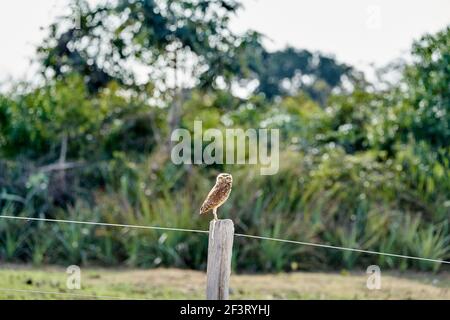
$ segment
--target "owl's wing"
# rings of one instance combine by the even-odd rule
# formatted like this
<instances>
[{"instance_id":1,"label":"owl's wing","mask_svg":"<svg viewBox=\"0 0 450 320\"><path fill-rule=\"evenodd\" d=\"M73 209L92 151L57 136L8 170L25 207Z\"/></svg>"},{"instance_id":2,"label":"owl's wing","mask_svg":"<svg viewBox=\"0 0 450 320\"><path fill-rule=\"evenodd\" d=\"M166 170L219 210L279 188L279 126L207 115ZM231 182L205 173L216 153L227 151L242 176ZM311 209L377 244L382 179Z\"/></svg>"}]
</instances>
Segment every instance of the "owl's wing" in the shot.
<instances>
[{"instance_id":1,"label":"owl's wing","mask_svg":"<svg viewBox=\"0 0 450 320\"><path fill-rule=\"evenodd\" d=\"M219 195L219 189L217 185L215 185L209 193L202 205L200 209L200 214L202 214L206 213L212 209L214 208L214 206L217 202Z\"/></svg>"}]
</instances>

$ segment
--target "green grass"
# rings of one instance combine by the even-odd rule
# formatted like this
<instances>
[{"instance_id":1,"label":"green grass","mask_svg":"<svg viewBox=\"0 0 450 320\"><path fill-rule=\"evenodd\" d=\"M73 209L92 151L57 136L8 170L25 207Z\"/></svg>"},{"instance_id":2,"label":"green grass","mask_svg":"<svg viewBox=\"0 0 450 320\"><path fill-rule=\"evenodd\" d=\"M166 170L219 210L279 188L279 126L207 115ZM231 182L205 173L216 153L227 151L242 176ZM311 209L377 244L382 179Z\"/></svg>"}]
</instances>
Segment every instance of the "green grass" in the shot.
<instances>
[{"instance_id":1,"label":"green grass","mask_svg":"<svg viewBox=\"0 0 450 320\"><path fill-rule=\"evenodd\" d=\"M5 265L0 268L0 299L104 299L109 298L144 299L204 299L204 294L206 277L204 272L178 269L126 269L82 268L82 288L78 290L69 290L66 286L67 275L64 268L58 267L35 268L23 265ZM233 274L231 278L231 299L450 299L450 272L442 272L437 274L412 272L402 273L390 272L382 273L382 288L378 290L367 290L366 285L367 275L362 272L349 272L343 271L339 273L313 273L299 272L274 274L240 275Z\"/></svg>"}]
</instances>

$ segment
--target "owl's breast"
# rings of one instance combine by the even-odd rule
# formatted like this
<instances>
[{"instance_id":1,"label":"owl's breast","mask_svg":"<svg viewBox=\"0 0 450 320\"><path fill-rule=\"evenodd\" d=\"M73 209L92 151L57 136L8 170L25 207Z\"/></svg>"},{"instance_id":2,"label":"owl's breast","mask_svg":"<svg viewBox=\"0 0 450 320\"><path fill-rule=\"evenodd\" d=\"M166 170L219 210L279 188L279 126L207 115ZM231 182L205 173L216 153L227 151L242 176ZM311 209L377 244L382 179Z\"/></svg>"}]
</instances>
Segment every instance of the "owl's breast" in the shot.
<instances>
[{"instance_id":1,"label":"owl's breast","mask_svg":"<svg viewBox=\"0 0 450 320\"><path fill-rule=\"evenodd\" d=\"M217 191L218 195L219 205L221 205L229 198L231 191L232 187L231 184L224 184L220 186Z\"/></svg>"}]
</instances>

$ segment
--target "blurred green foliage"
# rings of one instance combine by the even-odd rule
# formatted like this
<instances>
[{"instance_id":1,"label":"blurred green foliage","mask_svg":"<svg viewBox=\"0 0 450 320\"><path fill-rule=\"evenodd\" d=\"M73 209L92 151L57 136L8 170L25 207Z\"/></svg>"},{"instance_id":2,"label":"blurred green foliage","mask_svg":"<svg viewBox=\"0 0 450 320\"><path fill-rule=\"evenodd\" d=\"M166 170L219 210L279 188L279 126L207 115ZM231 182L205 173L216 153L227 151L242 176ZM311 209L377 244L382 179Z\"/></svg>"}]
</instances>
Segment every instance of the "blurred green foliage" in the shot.
<instances>
[{"instance_id":1,"label":"blurred green foliage","mask_svg":"<svg viewBox=\"0 0 450 320\"><path fill-rule=\"evenodd\" d=\"M198 209L219 171L232 172L235 186L230 199L219 211L221 216L232 218L239 233L312 242L437 259L449 259L450 175L449 120L450 28L423 37L412 46L413 62L404 66L399 81L382 90L373 89L355 70L328 57L290 48L270 54L259 44L259 35L252 33L240 36L228 33L228 15L216 20L218 13L232 14L239 5L233 1L206 2L174 1L175 5L163 10L154 1L119 1L116 7L91 8L83 1L81 30L60 31L64 24L59 21L50 27L50 36L39 50L46 81L38 86L20 84L10 93L0 95L0 214L171 227L207 229L208 219L197 215ZM75 263L150 267L165 266L205 268L207 237L197 234L24 221L0 220L0 261L30 261L35 264L54 263ZM257 166L225 165L177 166L171 163L165 144L170 131L170 113L174 103L179 104L179 126L193 131L193 120L202 120L205 128L280 128L282 141L279 172L272 176L260 176ZM305 270L354 267L375 264L388 268L437 270L440 264L236 237L233 266L238 270L257 271ZM120 69L129 54L158 68L153 55L169 55L179 49L195 53L199 57L206 57L204 70L193 87L184 87L175 95L157 87L156 78L138 86L132 75ZM259 81L257 88L246 99L235 96L229 86L219 86L214 82L225 74L231 82ZM102 55L89 51L96 47L97 29L108 35L114 35L108 65L101 66ZM128 16L111 31L105 18ZM311 81L295 82L299 75L307 75ZM292 85L288 91L281 83L286 80ZM344 89L344 81L350 82L353 87ZM56 166L61 163L69 166L63 170ZM127 27L129 38L121 39ZM217 36L223 42L209 43Z\"/></svg>"}]
</instances>

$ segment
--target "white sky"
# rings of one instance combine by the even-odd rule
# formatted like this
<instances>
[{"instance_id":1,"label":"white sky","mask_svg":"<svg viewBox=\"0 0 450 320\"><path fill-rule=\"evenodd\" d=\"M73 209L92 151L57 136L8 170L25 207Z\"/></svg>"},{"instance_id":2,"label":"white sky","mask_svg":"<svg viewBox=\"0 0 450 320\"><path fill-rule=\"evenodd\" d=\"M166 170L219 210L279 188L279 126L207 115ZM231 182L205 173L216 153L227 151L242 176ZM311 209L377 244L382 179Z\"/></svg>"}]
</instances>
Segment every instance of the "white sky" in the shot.
<instances>
[{"instance_id":1,"label":"white sky","mask_svg":"<svg viewBox=\"0 0 450 320\"><path fill-rule=\"evenodd\" d=\"M263 33L271 40L266 42L268 49L277 49L289 45L314 51L317 50L334 55L341 61L366 69L369 63L374 63L379 66L385 64L394 59L405 55L413 40L425 33L440 30L450 23L450 0L444 0L290 0L244 0L245 7L233 21L232 28L236 31L244 31L250 28ZM33 70L28 62L34 55L35 47L46 33L39 28L49 24L57 15L66 10L67 0L1 0L0 8L0 82L10 77L19 78L33 76Z\"/></svg>"}]
</instances>

